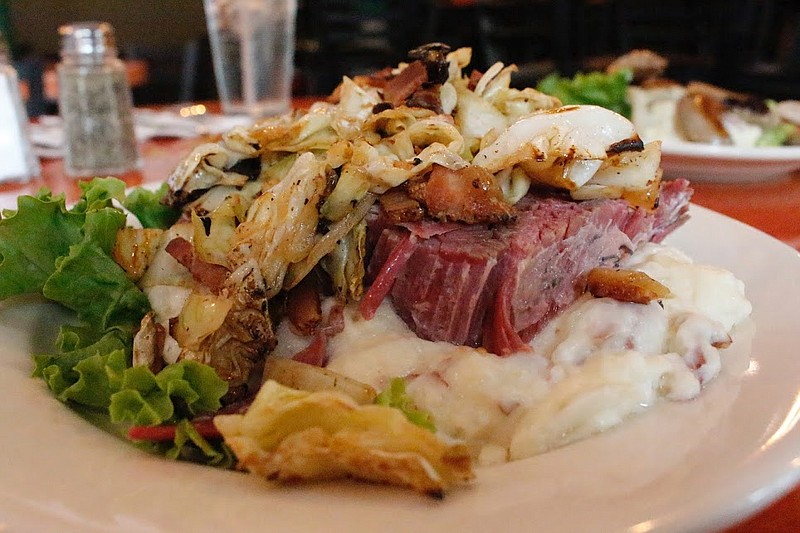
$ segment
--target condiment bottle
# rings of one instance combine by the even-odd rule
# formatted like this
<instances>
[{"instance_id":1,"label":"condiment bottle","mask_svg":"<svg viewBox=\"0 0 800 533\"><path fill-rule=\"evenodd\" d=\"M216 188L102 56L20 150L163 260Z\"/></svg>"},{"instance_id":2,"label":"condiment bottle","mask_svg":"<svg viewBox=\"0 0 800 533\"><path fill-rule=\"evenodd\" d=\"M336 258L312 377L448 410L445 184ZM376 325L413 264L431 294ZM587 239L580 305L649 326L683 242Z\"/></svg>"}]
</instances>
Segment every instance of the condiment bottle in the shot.
<instances>
[{"instance_id":1,"label":"condiment bottle","mask_svg":"<svg viewBox=\"0 0 800 533\"><path fill-rule=\"evenodd\" d=\"M89 176L118 174L138 166L138 156L134 131L132 108L132 97L124 64L118 56L113 30L110 24L102 22L87 22L60 26L59 31L61 38L61 61L57 68L59 92L59 111L63 121L65 140L65 167L67 174L74 176Z\"/></svg>"},{"instance_id":2,"label":"condiment bottle","mask_svg":"<svg viewBox=\"0 0 800 533\"><path fill-rule=\"evenodd\" d=\"M0 181L27 181L40 173L39 159L34 156L28 133L28 119L19 90L19 80L16 70L11 66L8 49L2 34L0 32Z\"/></svg>"}]
</instances>

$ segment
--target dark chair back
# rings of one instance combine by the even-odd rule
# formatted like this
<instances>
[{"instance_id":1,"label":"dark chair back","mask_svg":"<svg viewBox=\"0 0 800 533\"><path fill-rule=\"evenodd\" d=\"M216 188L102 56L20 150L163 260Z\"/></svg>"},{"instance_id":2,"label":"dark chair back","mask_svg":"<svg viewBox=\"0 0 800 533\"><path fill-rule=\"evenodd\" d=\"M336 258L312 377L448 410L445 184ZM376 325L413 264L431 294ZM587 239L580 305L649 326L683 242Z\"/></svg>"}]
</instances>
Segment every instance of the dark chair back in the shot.
<instances>
[{"instance_id":1,"label":"dark chair back","mask_svg":"<svg viewBox=\"0 0 800 533\"><path fill-rule=\"evenodd\" d=\"M613 0L618 51L622 54L634 49L650 49L666 57L670 61L667 75L679 81L688 81L692 79L701 79L714 82L718 71L718 62L722 44L722 21L738 0L729 3L722 0L661 0L653 1L631 0Z\"/></svg>"},{"instance_id":2,"label":"dark chair back","mask_svg":"<svg viewBox=\"0 0 800 533\"><path fill-rule=\"evenodd\" d=\"M573 3L569 0L482 0L476 6L479 36L477 64L484 69L499 61L507 64L514 63L520 68L512 83L518 86L534 86L537 80L555 69L566 76L572 74L576 67L573 45Z\"/></svg>"},{"instance_id":3,"label":"dark chair back","mask_svg":"<svg viewBox=\"0 0 800 533\"><path fill-rule=\"evenodd\" d=\"M308 3L309 17L308 36L316 42L315 53L308 58L307 77L311 92L326 94L338 85L343 75L352 76L374 72L405 59L409 49L419 44L425 29L425 2L418 0L319 0Z\"/></svg>"},{"instance_id":4,"label":"dark chair back","mask_svg":"<svg viewBox=\"0 0 800 533\"><path fill-rule=\"evenodd\" d=\"M726 52L721 57L720 75L725 86L742 91L754 93L766 98L783 99L800 99L800 6L795 0L740 0L741 7L736 16L729 19Z\"/></svg>"}]
</instances>

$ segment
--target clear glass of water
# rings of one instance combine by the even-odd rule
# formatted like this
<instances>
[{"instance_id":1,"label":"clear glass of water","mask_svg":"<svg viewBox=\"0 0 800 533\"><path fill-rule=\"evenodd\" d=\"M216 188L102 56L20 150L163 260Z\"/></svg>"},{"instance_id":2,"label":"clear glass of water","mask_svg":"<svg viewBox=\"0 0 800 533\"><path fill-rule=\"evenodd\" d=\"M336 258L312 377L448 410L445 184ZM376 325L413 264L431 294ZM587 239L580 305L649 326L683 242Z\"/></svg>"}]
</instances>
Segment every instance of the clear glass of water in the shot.
<instances>
[{"instance_id":1,"label":"clear glass of water","mask_svg":"<svg viewBox=\"0 0 800 533\"><path fill-rule=\"evenodd\" d=\"M296 0L204 0L204 4L217 88L223 112L232 115L246 115L257 118L283 113L290 109L295 39Z\"/></svg>"}]
</instances>

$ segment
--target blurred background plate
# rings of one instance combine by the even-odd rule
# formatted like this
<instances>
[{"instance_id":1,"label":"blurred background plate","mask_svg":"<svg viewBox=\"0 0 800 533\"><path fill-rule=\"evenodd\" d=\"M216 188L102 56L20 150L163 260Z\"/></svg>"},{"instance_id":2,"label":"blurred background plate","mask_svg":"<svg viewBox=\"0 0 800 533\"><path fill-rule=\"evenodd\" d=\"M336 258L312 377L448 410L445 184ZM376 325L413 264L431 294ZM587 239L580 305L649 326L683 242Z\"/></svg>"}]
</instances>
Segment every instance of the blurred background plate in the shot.
<instances>
[{"instance_id":1,"label":"blurred background plate","mask_svg":"<svg viewBox=\"0 0 800 533\"><path fill-rule=\"evenodd\" d=\"M783 179L791 172L800 168L800 146L743 148L731 146L722 146L698 143L665 141L662 146L662 166L665 178L684 178L695 181L727 183L754 182Z\"/></svg>"}]
</instances>

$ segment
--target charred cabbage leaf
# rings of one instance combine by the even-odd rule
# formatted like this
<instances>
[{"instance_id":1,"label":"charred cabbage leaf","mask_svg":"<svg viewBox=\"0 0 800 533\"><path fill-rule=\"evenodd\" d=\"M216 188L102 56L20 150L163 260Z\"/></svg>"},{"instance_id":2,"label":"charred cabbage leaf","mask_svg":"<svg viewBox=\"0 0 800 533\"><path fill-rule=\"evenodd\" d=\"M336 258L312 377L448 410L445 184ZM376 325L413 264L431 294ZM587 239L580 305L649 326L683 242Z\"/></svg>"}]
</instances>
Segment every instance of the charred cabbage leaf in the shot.
<instances>
[{"instance_id":1,"label":"charred cabbage leaf","mask_svg":"<svg viewBox=\"0 0 800 533\"><path fill-rule=\"evenodd\" d=\"M219 415L214 418L215 424L238 459L238 467L270 479L293 481L329 479L347 477L408 487L429 495L441 497L448 488L473 478L470 455L464 445L444 442L433 433L411 423L398 409L379 405L360 405L347 395L330 391L309 392L291 389L268 379L245 414Z\"/></svg>"}]
</instances>

